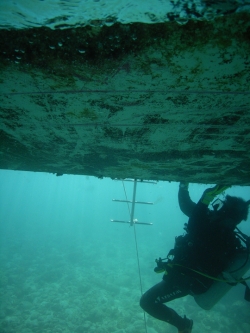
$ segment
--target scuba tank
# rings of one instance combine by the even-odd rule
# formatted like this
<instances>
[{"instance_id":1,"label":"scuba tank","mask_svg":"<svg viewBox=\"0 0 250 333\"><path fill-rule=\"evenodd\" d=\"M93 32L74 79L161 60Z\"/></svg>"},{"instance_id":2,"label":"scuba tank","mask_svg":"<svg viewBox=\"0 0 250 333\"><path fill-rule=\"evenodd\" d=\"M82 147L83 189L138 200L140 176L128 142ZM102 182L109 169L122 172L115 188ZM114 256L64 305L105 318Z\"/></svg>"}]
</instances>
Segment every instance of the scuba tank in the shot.
<instances>
[{"instance_id":1,"label":"scuba tank","mask_svg":"<svg viewBox=\"0 0 250 333\"><path fill-rule=\"evenodd\" d=\"M237 235L246 245L246 248L240 250L236 253L232 259L230 264L225 271L220 274L216 279L212 285L204 294L194 295L194 299L198 305L202 308L206 310L210 310L230 289L238 283L241 283L246 286L245 297L246 301L250 301L250 290L245 281L250 278L249 277L245 279L241 277L250 269L250 260L249 251L250 241L250 237L244 234L236 228L238 232Z\"/></svg>"},{"instance_id":2,"label":"scuba tank","mask_svg":"<svg viewBox=\"0 0 250 333\"><path fill-rule=\"evenodd\" d=\"M237 228L236 236L247 246L238 249L232 258L227 268L220 274L216 277L209 276L203 273L188 267L187 263L185 263L185 255L188 251L188 247L192 246L192 240L188 234L176 237L175 248L171 250L166 258L162 259L163 258L156 259L157 267L153 270L157 273L162 273L163 271L166 275L175 266L184 268L211 279L213 282L207 291L200 294L192 294L196 303L202 308L206 310L210 309L234 286L239 283L243 284L246 288L245 295L245 300L250 301L250 289L246 283L246 280L250 279L249 275L246 279L242 278L246 272L250 269L250 237L244 234ZM179 263L174 262L170 257L178 258Z\"/></svg>"}]
</instances>

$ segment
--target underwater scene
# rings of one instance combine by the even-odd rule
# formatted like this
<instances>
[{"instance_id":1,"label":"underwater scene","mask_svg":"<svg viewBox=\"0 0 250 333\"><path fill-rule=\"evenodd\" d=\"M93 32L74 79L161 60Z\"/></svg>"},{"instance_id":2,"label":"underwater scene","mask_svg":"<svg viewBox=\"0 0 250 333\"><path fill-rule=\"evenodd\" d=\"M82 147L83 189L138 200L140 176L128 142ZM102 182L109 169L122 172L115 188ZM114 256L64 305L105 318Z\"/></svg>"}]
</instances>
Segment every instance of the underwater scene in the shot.
<instances>
[{"instance_id":1,"label":"underwater scene","mask_svg":"<svg viewBox=\"0 0 250 333\"><path fill-rule=\"evenodd\" d=\"M197 203L205 190L217 184L230 185L218 197L223 201L228 194L250 201L250 113L250 4L249 0L136 0L0 0L0 333L177 333L177 328L155 318L143 311L139 301L147 290L162 280L164 272L156 269L161 258L166 258L176 244L176 237L185 235L185 228L188 218L180 208L178 200L179 185L189 183L190 198ZM239 282L250 279L249 245L246 259L225 273L228 292L222 291L225 285L224 276L213 283L212 293L194 297L190 295L166 303L191 325L183 331L179 326L179 333L244 333L250 333L250 307L248 290ZM239 224L239 235L250 235L250 216ZM243 269L245 273L233 278L229 275ZM219 210L219 203L214 205L209 201L210 209Z\"/></svg>"},{"instance_id":2,"label":"underwater scene","mask_svg":"<svg viewBox=\"0 0 250 333\"><path fill-rule=\"evenodd\" d=\"M133 190L133 183L124 181L82 176L65 175L58 177L52 174L1 170L0 175L0 228L0 333L83 333L87 332L100 333L175 333L176 329L145 314L139 305L140 295L162 279L162 275L154 272L156 258L165 257L174 244L175 237L182 234L187 218L180 210L177 198L179 184L174 182L158 182L150 183L138 182L137 186L136 201L150 202L154 205L135 204L134 218L139 222L152 224L137 224L133 225L110 221L114 220L129 221L131 205L124 202L116 202L112 200L132 200ZM230 290L211 310L206 311L199 307L191 296L186 297L167 303L181 315L186 315L194 320L193 332L214 333L232 332L237 333L250 333L250 303L244 300L244 286L238 285ZM250 192L249 187L232 186L225 193L249 200ZM193 201L197 202L205 189L211 185L190 184L190 195ZM240 224L240 231L250 235L250 218Z\"/></svg>"}]
</instances>

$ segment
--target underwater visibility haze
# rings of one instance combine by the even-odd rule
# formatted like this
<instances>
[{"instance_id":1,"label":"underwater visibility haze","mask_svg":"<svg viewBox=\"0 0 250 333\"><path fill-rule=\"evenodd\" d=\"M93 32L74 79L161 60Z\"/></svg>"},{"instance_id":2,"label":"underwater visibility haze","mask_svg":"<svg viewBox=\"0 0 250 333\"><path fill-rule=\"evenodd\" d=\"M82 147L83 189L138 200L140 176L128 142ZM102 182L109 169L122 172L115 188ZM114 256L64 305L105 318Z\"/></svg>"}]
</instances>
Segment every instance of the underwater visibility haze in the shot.
<instances>
[{"instance_id":1,"label":"underwater visibility haze","mask_svg":"<svg viewBox=\"0 0 250 333\"><path fill-rule=\"evenodd\" d=\"M183 227L188 218L180 212L177 199L178 183L162 182L155 184L137 183L137 201L154 202L154 205L136 205L135 216L139 221L154 223L151 225L137 225L133 228L129 224L113 223L111 219L130 220L127 204L113 201L111 199L132 199L132 187L131 183L111 180L84 176L64 175L60 177L50 174L1 170L0 175L0 218L1 222L0 239L0 258L1 262L0 279L1 288L0 333L80 333L84 332L105 333L145 333L144 313L138 305L141 294L140 277L142 284L142 293L161 280L161 275L154 272L156 258L165 256L173 246L175 237L184 233ZM249 305L243 298L244 294L244 286L236 286L212 310L206 311L200 308L190 296L171 302L179 313L188 315L195 321L194 332L215 333L233 332L238 333L248 333L250 328ZM174 333L175 329L146 315L147 333ZM234 186L225 193L249 199L249 187ZM197 202L207 185L190 184L190 193L193 200ZM246 233L250 233L250 219L240 224L240 229ZM136 227L136 240L133 234ZM139 258L140 273L138 270Z\"/></svg>"},{"instance_id":2,"label":"underwater visibility haze","mask_svg":"<svg viewBox=\"0 0 250 333\"><path fill-rule=\"evenodd\" d=\"M201 185L209 179L220 182L249 185L249 20L250 2L241 0L216 1L202 0L136 0L64 0L0 0L0 73L0 141L0 333L177 333L174 328L145 314L139 306L140 295L163 278L154 272L156 258L165 257L174 245L175 237L183 234L187 218L180 210L177 199L179 180L190 181L190 196L196 203L209 185ZM250 333L250 304L244 300L244 287L238 284L208 312L200 308L190 296L170 302L180 315L186 315L194 320L193 333ZM112 222L111 220L130 220L131 205L113 200L132 200L134 183L110 179L127 177L164 180L152 184L138 181L136 200L155 203L153 205L135 204L134 218L149 225ZM233 186L226 193L250 200L250 186ZM239 224L243 233L250 234L250 219Z\"/></svg>"}]
</instances>

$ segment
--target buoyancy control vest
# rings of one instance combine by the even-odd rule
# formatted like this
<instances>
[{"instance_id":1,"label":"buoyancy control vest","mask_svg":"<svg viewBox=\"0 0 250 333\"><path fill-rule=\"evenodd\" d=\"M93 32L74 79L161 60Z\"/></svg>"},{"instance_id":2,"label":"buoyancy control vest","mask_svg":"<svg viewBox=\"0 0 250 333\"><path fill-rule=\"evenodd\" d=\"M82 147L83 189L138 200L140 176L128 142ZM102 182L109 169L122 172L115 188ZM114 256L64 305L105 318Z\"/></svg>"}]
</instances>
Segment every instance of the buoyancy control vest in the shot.
<instances>
[{"instance_id":1,"label":"buoyancy control vest","mask_svg":"<svg viewBox=\"0 0 250 333\"><path fill-rule=\"evenodd\" d=\"M250 237L240 232L238 228L232 232L229 241L231 240L230 249L229 253L225 252L225 256L223 259L225 260L224 267L218 271L218 269L214 269L212 273L206 268L207 262L204 258L204 266L199 262L194 261L204 256L204 252L207 248L207 242L201 243L201 239L195 239L194 235L187 232L183 235L179 236L175 238L175 245L173 249L171 249L167 257L169 265L184 274L194 277L197 281L201 288L197 287L192 290L194 298L198 305L205 309L211 309L232 287L238 283L242 283L246 286L245 299L250 302L249 288L242 277L250 268ZM200 251L197 257L195 254L196 251ZM216 257L212 259L216 261ZM224 242L227 246L227 241ZM214 244L209 245L214 247ZM249 276L246 280L250 278Z\"/></svg>"}]
</instances>

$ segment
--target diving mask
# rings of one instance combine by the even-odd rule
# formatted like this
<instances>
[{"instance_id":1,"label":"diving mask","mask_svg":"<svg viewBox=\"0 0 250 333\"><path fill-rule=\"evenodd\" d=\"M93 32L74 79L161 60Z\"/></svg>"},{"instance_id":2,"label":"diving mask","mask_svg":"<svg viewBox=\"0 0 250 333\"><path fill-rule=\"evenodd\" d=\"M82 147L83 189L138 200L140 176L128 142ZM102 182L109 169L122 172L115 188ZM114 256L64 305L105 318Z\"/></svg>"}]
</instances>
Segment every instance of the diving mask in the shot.
<instances>
[{"instance_id":1,"label":"diving mask","mask_svg":"<svg viewBox=\"0 0 250 333\"><path fill-rule=\"evenodd\" d=\"M224 202L222 200L218 199L216 199L212 204L212 206L214 210L215 211L217 212L221 210L224 205Z\"/></svg>"}]
</instances>

